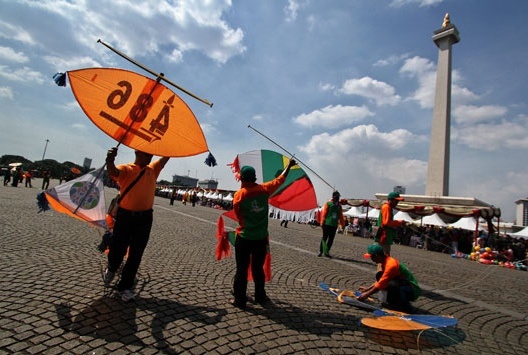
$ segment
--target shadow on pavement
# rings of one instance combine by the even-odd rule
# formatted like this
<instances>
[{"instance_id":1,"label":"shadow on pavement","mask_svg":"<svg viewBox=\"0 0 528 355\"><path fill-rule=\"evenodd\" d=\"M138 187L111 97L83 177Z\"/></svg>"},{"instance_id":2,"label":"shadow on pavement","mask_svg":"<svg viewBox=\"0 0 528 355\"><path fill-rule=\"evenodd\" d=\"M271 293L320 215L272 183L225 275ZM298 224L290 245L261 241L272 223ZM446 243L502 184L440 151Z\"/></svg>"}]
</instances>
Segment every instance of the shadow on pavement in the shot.
<instances>
[{"instance_id":1,"label":"shadow on pavement","mask_svg":"<svg viewBox=\"0 0 528 355\"><path fill-rule=\"evenodd\" d=\"M353 316L335 313L311 311L297 307L289 303L282 301L279 302L271 301L263 306L248 306L245 311L255 315L264 316L272 321L283 325L291 330L323 336L329 336L335 332L341 332L344 330L357 330L359 327L359 318Z\"/></svg>"},{"instance_id":2,"label":"shadow on pavement","mask_svg":"<svg viewBox=\"0 0 528 355\"><path fill-rule=\"evenodd\" d=\"M381 345L407 351L411 349L419 351L430 349L447 347L455 345L462 342L466 339L466 334L460 329L456 327L452 327L437 329L431 329L419 331L392 331L369 328L365 328L365 333L368 339Z\"/></svg>"},{"instance_id":3,"label":"shadow on pavement","mask_svg":"<svg viewBox=\"0 0 528 355\"><path fill-rule=\"evenodd\" d=\"M80 335L103 339L107 342L119 342L124 344L145 347L150 346L137 336L138 328L136 321L136 310L150 311L153 315L150 327L152 337L156 340L155 347L163 353L172 354L177 353L170 348L163 333L167 325L179 319L185 318L192 322L199 322L205 324L214 324L220 322L227 313L224 309L186 305L175 301L155 298L139 298L132 302L124 303L118 298L110 297L103 297L96 300L75 316L72 316L72 308L66 304L59 304L55 306L60 328L67 332L73 332Z\"/></svg>"}]
</instances>

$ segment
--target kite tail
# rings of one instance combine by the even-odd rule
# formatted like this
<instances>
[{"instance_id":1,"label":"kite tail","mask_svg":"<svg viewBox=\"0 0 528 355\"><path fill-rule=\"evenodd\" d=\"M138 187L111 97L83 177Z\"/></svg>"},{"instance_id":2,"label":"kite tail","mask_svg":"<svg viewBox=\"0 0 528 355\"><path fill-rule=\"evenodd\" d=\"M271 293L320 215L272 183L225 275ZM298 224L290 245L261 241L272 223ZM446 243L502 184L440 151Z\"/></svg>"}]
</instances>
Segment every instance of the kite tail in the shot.
<instances>
[{"instance_id":1,"label":"kite tail","mask_svg":"<svg viewBox=\"0 0 528 355\"><path fill-rule=\"evenodd\" d=\"M263 265L265 280L267 282L271 281L272 277L271 262L271 255L269 247L269 244L268 245L267 252L265 258L264 265ZM251 267L252 263L250 262L248 269L248 281L253 281L253 276L251 271ZM269 243L269 239L268 238L268 243Z\"/></svg>"},{"instance_id":2,"label":"kite tail","mask_svg":"<svg viewBox=\"0 0 528 355\"><path fill-rule=\"evenodd\" d=\"M217 260L221 260L221 259L230 255L230 248L229 233L226 232L224 226L224 221L221 215L217 222L217 229L216 233L217 243L215 254Z\"/></svg>"},{"instance_id":3,"label":"kite tail","mask_svg":"<svg viewBox=\"0 0 528 355\"><path fill-rule=\"evenodd\" d=\"M272 277L271 262L271 254L268 250L268 252L265 259L264 266L265 281L267 282L271 281Z\"/></svg>"}]
</instances>

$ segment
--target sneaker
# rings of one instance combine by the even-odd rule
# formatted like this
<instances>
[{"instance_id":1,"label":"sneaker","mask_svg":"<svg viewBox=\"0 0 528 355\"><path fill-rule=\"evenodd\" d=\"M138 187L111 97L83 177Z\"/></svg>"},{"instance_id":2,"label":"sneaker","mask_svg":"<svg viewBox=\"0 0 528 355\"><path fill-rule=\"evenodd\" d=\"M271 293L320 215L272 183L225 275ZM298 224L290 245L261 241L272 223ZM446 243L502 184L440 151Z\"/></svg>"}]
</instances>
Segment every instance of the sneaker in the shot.
<instances>
[{"instance_id":1,"label":"sneaker","mask_svg":"<svg viewBox=\"0 0 528 355\"><path fill-rule=\"evenodd\" d=\"M115 274L114 272L110 272L108 268L107 268L104 273L104 283L105 287L110 287L110 285L114 278Z\"/></svg>"},{"instance_id":2,"label":"sneaker","mask_svg":"<svg viewBox=\"0 0 528 355\"><path fill-rule=\"evenodd\" d=\"M130 290L127 289L127 290L120 291L120 295L123 302L128 302L135 299L135 297L134 293Z\"/></svg>"},{"instance_id":3,"label":"sneaker","mask_svg":"<svg viewBox=\"0 0 528 355\"><path fill-rule=\"evenodd\" d=\"M316 256L321 257L322 257L323 254L321 252Z\"/></svg>"}]
</instances>

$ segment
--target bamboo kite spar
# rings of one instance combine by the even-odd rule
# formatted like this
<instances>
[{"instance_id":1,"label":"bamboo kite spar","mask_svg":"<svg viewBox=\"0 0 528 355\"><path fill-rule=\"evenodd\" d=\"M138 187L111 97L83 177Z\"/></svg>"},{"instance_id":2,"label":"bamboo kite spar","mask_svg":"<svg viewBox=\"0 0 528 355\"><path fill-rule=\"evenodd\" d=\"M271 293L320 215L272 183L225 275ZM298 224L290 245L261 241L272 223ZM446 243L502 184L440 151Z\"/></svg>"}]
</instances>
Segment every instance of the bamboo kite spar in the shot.
<instances>
[{"instance_id":1,"label":"bamboo kite spar","mask_svg":"<svg viewBox=\"0 0 528 355\"><path fill-rule=\"evenodd\" d=\"M286 150L286 149L268 137L250 125L248 125L248 127L278 147L291 156L294 157L297 162L301 164L307 169L314 174L323 182L328 186L334 191L335 191L335 187L330 184L325 180L318 174L308 166L297 158L295 155Z\"/></svg>"},{"instance_id":2,"label":"bamboo kite spar","mask_svg":"<svg viewBox=\"0 0 528 355\"><path fill-rule=\"evenodd\" d=\"M151 74L180 90L192 97L206 104L211 108L214 104L205 99L201 98L182 87L171 81L165 78L163 73L157 73L123 53L102 41L102 40L98 39L97 43L100 43L115 53L137 66Z\"/></svg>"}]
</instances>

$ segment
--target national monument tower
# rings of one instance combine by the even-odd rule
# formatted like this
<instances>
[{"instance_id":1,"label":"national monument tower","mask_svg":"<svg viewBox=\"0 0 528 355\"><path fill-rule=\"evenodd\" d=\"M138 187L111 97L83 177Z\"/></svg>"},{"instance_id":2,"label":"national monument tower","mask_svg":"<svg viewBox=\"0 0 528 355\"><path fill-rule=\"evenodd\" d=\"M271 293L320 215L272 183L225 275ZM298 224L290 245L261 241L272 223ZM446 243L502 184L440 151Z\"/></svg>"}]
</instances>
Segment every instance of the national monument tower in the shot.
<instances>
[{"instance_id":1,"label":"national monument tower","mask_svg":"<svg viewBox=\"0 0 528 355\"><path fill-rule=\"evenodd\" d=\"M436 84L430 144L425 196L449 196L449 179L450 147L451 97L452 45L457 43L461 40L456 26L450 23L449 15L446 14L441 29L434 31L433 40L439 49Z\"/></svg>"}]
</instances>

